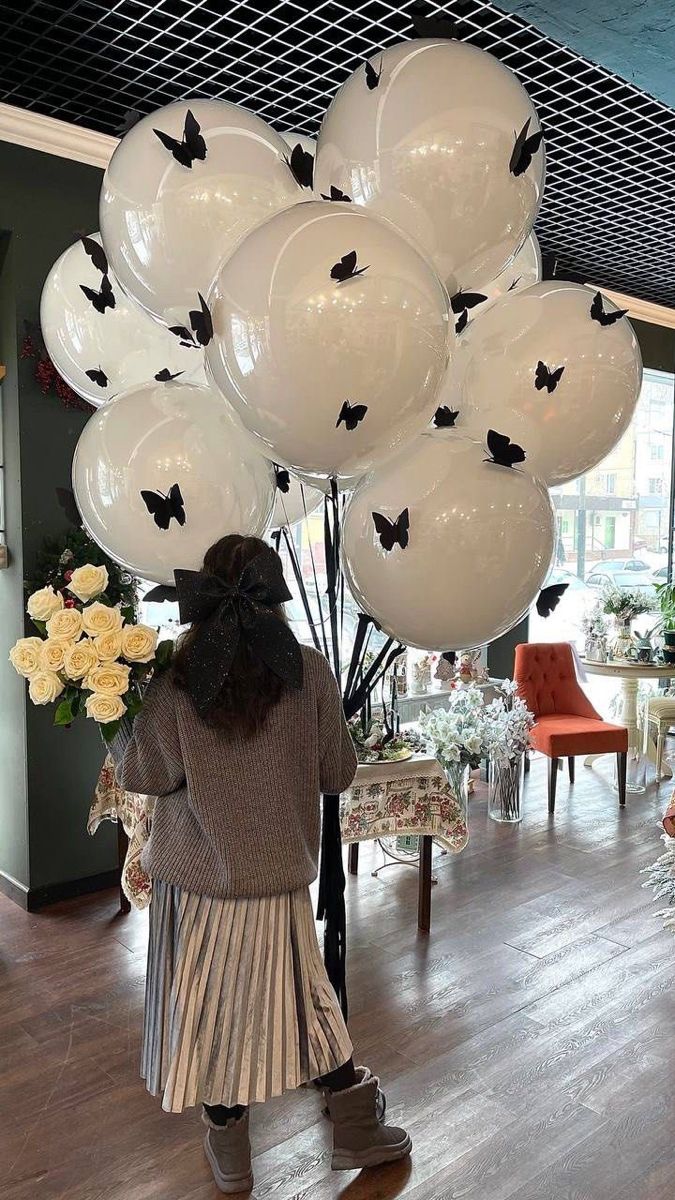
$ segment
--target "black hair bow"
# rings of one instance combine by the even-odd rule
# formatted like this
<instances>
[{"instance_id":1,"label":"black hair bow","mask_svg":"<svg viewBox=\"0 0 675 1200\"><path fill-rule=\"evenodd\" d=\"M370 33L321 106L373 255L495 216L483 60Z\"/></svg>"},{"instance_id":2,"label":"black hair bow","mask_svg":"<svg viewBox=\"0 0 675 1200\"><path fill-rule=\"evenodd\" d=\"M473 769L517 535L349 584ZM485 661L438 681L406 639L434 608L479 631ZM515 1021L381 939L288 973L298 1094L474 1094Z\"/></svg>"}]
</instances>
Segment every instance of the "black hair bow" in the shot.
<instances>
[{"instance_id":1,"label":"black hair bow","mask_svg":"<svg viewBox=\"0 0 675 1200\"><path fill-rule=\"evenodd\" d=\"M181 623L198 623L198 629L189 650L187 666L187 685L198 712L202 717L217 702L223 683L230 670L242 637L254 654L262 660L270 670L295 688L302 688L303 662L300 646L290 629L270 609L292 598L283 576L280 560L271 549L259 554L244 568L236 585L226 583L218 577L195 571L179 570L174 571Z\"/></svg>"}]
</instances>

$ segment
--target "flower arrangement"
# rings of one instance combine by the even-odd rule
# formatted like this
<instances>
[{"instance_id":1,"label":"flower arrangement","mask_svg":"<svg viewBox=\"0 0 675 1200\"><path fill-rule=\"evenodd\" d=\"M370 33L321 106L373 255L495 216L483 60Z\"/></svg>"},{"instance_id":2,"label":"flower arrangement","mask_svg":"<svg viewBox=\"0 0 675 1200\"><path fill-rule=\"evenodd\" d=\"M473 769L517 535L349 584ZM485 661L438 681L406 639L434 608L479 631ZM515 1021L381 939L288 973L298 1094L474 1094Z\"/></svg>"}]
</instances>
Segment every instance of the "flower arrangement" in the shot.
<instances>
[{"instance_id":1,"label":"flower arrangement","mask_svg":"<svg viewBox=\"0 0 675 1200\"><path fill-rule=\"evenodd\" d=\"M168 640L157 645L157 631L133 621L134 608L114 601L110 593L108 568L103 564L85 563L67 571L68 577L62 590L48 584L31 593L27 602L27 612L39 635L19 639L11 649L9 657L14 669L29 682L29 698L36 706L57 703L54 725L69 726L82 711L101 726L105 741L111 741L125 715L134 716L142 706L142 687L152 672L168 664L174 645Z\"/></svg>"},{"instance_id":2,"label":"flower arrangement","mask_svg":"<svg viewBox=\"0 0 675 1200\"><path fill-rule=\"evenodd\" d=\"M384 761L394 762L408 759L416 752L423 749L424 744L421 738L413 731L394 733L383 721L376 718L369 720L366 730L360 714L349 722L350 731L359 762L368 763Z\"/></svg>"},{"instance_id":3,"label":"flower arrangement","mask_svg":"<svg viewBox=\"0 0 675 1200\"><path fill-rule=\"evenodd\" d=\"M608 634L608 624L603 613L603 605L600 601L595 604L591 610L582 617L581 624L581 628L587 640L601 640L606 638Z\"/></svg>"},{"instance_id":4,"label":"flower arrangement","mask_svg":"<svg viewBox=\"0 0 675 1200\"><path fill-rule=\"evenodd\" d=\"M604 614L613 616L621 622L631 622L635 617L651 612L654 605L653 599L648 596L647 592L639 589L630 589L609 585L602 595L602 610Z\"/></svg>"},{"instance_id":5,"label":"flower arrangement","mask_svg":"<svg viewBox=\"0 0 675 1200\"><path fill-rule=\"evenodd\" d=\"M483 737L485 750L495 764L504 766L513 763L519 759L528 747L530 731L534 723L534 716L525 703L517 694L517 686L512 680L505 680L501 686L502 695L496 698L485 706L484 713Z\"/></svg>"},{"instance_id":6,"label":"flower arrangement","mask_svg":"<svg viewBox=\"0 0 675 1200\"><path fill-rule=\"evenodd\" d=\"M464 688L449 693L447 707L434 709L420 714L420 727L427 743L446 770L456 765L476 768L485 754L484 731L484 699L481 689L473 683Z\"/></svg>"}]
</instances>

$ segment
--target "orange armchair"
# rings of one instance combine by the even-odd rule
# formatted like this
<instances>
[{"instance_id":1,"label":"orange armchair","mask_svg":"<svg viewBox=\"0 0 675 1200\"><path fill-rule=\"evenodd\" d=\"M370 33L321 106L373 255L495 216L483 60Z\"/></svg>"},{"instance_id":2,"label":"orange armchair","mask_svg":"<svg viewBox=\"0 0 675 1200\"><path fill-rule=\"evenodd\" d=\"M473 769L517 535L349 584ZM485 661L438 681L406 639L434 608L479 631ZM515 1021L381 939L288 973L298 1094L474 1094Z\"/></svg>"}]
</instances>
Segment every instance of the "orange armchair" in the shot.
<instances>
[{"instance_id":1,"label":"orange armchair","mask_svg":"<svg viewBox=\"0 0 675 1200\"><path fill-rule=\"evenodd\" d=\"M628 733L627 728L604 722L578 683L572 649L569 643L527 643L516 646L514 675L519 694L536 717L536 722L530 734L530 745L549 757L548 811L552 814L555 809L557 774L560 761L565 756L568 760L570 783L574 784L574 759L576 755L617 753L619 800L621 806L625 806Z\"/></svg>"}]
</instances>

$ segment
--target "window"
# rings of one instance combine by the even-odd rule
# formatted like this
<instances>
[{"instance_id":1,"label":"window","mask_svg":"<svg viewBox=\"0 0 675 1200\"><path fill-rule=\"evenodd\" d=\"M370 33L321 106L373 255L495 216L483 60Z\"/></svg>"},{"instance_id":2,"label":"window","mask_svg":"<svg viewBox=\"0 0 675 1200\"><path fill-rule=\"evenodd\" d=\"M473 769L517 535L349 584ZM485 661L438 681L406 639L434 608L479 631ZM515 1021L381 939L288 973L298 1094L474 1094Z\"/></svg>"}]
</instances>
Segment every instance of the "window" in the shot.
<instances>
[{"instance_id":1,"label":"window","mask_svg":"<svg viewBox=\"0 0 675 1200\"><path fill-rule=\"evenodd\" d=\"M650 477L648 481L648 495L662 495L664 482L661 477Z\"/></svg>"},{"instance_id":2,"label":"window","mask_svg":"<svg viewBox=\"0 0 675 1200\"><path fill-rule=\"evenodd\" d=\"M665 447L662 443L660 444L650 446L650 457L652 461L656 460L663 461L665 457Z\"/></svg>"}]
</instances>

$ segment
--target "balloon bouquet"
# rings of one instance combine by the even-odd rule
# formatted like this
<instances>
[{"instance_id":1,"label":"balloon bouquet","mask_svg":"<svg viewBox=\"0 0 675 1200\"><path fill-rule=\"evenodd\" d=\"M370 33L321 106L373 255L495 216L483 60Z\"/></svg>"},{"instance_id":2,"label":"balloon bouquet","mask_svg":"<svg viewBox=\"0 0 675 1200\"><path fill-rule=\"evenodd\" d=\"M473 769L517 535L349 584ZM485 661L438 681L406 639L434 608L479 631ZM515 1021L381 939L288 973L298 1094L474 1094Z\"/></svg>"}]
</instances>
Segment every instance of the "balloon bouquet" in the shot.
<instances>
[{"instance_id":1,"label":"balloon bouquet","mask_svg":"<svg viewBox=\"0 0 675 1200\"><path fill-rule=\"evenodd\" d=\"M541 281L541 258L532 229L544 187L545 153L537 114L516 76L489 54L458 41L429 37L392 46L357 69L336 94L323 121L315 151L310 139L279 135L255 115L226 101L194 100L174 103L138 122L120 142L104 176L100 206L101 233L81 240L58 260L45 285L40 312L44 338L55 364L73 388L99 407L81 435L73 467L74 488L84 525L105 551L139 577L171 585L175 568L197 568L209 543L229 530L259 534L303 517L326 493L329 602L334 615L346 584L365 615L396 643L442 651L484 644L512 627L528 609L546 580L554 550L555 522L548 486L572 480L599 462L627 430L639 392L642 362L631 325L609 300L574 283ZM363 697L352 669L352 701Z\"/></svg>"}]
</instances>

